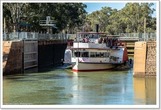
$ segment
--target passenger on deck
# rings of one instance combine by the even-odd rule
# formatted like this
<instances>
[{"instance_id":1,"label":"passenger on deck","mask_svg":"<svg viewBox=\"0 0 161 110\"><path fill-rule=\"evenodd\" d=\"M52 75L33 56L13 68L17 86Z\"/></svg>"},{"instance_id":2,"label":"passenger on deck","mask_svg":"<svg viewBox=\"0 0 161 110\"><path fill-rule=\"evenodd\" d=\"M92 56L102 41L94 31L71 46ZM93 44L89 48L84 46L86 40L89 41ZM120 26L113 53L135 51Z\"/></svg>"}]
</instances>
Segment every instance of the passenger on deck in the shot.
<instances>
[{"instance_id":1,"label":"passenger on deck","mask_svg":"<svg viewBox=\"0 0 161 110\"><path fill-rule=\"evenodd\" d=\"M87 44L89 41L89 40L86 36L85 41Z\"/></svg>"},{"instance_id":2,"label":"passenger on deck","mask_svg":"<svg viewBox=\"0 0 161 110\"><path fill-rule=\"evenodd\" d=\"M89 41L90 40L86 37L87 38L83 38L83 43L88 43Z\"/></svg>"},{"instance_id":3,"label":"passenger on deck","mask_svg":"<svg viewBox=\"0 0 161 110\"><path fill-rule=\"evenodd\" d=\"M101 36L98 41L98 43L102 43L103 40Z\"/></svg>"},{"instance_id":4,"label":"passenger on deck","mask_svg":"<svg viewBox=\"0 0 161 110\"><path fill-rule=\"evenodd\" d=\"M104 39L103 37L102 43L106 43L107 42L105 37Z\"/></svg>"}]
</instances>

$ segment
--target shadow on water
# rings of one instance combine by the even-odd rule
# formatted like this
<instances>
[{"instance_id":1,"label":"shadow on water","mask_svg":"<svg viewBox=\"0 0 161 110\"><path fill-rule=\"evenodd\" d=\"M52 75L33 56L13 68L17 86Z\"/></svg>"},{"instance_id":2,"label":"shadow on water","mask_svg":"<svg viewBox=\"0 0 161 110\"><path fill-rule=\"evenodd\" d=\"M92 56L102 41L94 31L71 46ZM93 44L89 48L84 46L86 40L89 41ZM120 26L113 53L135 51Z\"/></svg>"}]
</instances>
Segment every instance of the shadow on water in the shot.
<instances>
[{"instance_id":1,"label":"shadow on water","mask_svg":"<svg viewBox=\"0 0 161 110\"><path fill-rule=\"evenodd\" d=\"M41 78L41 74L54 71L56 69L53 67L47 67L43 68L39 68L41 69L35 68L33 68L24 70L24 72L22 73L13 74L5 75L6 76L5 79L13 80L18 81L35 81L33 80L29 80L31 79L26 80L26 77L28 77L32 76L32 78L37 77L37 78ZM38 75L39 73L39 77Z\"/></svg>"},{"instance_id":2,"label":"shadow on water","mask_svg":"<svg viewBox=\"0 0 161 110\"><path fill-rule=\"evenodd\" d=\"M42 73L52 71L53 71L56 69L52 66L48 66L50 67L37 68L33 68L25 70L24 69L24 73Z\"/></svg>"},{"instance_id":3,"label":"shadow on water","mask_svg":"<svg viewBox=\"0 0 161 110\"><path fill-rule=\"evenodd\" d=\"M53 76L44 77L44 79L59 79L68 78L72 78L72 76L59 75L51 75Z\"/></svg>"}]
</instances>

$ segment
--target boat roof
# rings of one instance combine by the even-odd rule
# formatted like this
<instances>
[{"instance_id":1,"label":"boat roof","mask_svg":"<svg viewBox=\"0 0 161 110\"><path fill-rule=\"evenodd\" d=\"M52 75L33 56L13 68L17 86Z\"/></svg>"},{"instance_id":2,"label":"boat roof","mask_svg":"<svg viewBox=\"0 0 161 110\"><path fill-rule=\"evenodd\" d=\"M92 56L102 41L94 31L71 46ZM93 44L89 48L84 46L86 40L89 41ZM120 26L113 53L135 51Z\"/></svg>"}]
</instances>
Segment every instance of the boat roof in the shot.
<instances>
[{"instance_id":1,"label":"boat roof","mask_svg":"<svg viewBox=\"0 0 161 110\"><path fill-rule=\"evenodd\" d=\"M79 34L106 34L108 33L100 32L76 32Z\"/></svg>"},{"instance_id":2,"label":"boat roof","mask_svg":"<svg viewBox=\"0 0 161 110\"><path fill-rule=\"evenodd\" d=\"M99 34L105 35L106 34L108 36L115 37L119 37L119 35L108 35L108 33L102 32L77 32L77 34L97 34L101 35Z\"/></svg>"},{"instance_id":3,"label":"boat roof","mask_svg":"<svg viewBox=\"0 0 161 110\"><path fill-rule=\"evenodd\" d=\"M114 48L69 48L72 50L84 49L91 50L112 50L110 49L115 50L121 50L118 48L112 47ZM120 46L118 46L122 48L124 47Z\"/></svg>"}]
</instances>

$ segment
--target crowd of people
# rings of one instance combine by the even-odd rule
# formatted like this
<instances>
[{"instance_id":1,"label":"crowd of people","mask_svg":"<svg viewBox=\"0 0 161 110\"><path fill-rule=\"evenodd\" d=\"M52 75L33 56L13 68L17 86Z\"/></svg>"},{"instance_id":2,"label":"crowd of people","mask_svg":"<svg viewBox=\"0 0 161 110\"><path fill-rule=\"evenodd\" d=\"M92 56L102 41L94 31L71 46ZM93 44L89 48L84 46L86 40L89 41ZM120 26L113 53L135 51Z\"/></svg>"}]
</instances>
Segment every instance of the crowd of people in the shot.
<instances>
[{"instance_id":1,"label":"crowd of people","mask_svg":"<svg viewBox=\"0 0 161 110\"><path fill-rule=\"evenodd\" d=\"M124 46L124 44L119 40L117 39L119 38L114 37L110 37L106 36L108 37L100 37L96 39L95 38L95 43L100 43L98 44L105 43L108 47L119 46ZM88 43L92 41L89 39L93 39L93 37L92 37L84 37L82 41L84 43ZM93 43L94 43L94 42L93 41Z\"/></svg>"}]
</instances>

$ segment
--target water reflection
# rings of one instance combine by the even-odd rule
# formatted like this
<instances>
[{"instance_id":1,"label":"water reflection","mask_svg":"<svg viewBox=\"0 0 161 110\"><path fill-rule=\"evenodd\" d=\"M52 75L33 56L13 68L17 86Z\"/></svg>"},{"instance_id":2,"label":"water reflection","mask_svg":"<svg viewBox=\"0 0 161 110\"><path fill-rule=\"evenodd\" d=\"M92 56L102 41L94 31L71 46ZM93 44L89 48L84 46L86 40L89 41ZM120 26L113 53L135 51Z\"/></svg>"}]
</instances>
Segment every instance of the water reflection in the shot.
<instances>
[{"instance_id":1,"label":"water reflection","mask_svg":"<svg viewBox=\"0 0 161 110\"><path fill-rule=\"evenodd\" d=\"M132 94L134 93L130 94L133 90L130 89L133 87L129 86L132 84L132 80L128 80L128 77L132 75L126 71L121 72L107 71L109 72L102 71L104 72L96 72L88 73L82 72L84 73L78 73L74 72L73 75L73 86L72 91L74 98L73 96L72 103L75 104L133 104L132 100L134 99ZM81 78L81 76L86 76L86 78Z\"/></svg>"},{"instance_id":2,"label":"water reflection","mask_svg":"<svg viewBox=\"0 0 161 110\"><path fill-rule=\"evenodd\" d=\"M151 77L139 78L132 78L134 79L133 83L134 87L134 95L136 104L141 104L143 103L152 105L154 104L155 106L156 102L156 77L152 76Z\"/></svg>"},{"instance_id":3,"label":"water reflection","mask_svg":"<svg viewBox=\"0 0 161 110\"><path fill-rule=\"evenodd\" d=\"M29 73L21 75L15 75L5 76L3 80L3 103L8 105L9 104L14 105L12 104L24 105L22 104L41 105L56 105L54 104L61 105L87 105L85 104L92 105L120 105L151 104L156 104L156 81L155 77L137 78L133 78L132 70L122 71L111 71L89 72L81 72L77 73L70 70L64 70L59 69L53 70L47 72L35 73Z\"/></svg>"}]
</instances>

